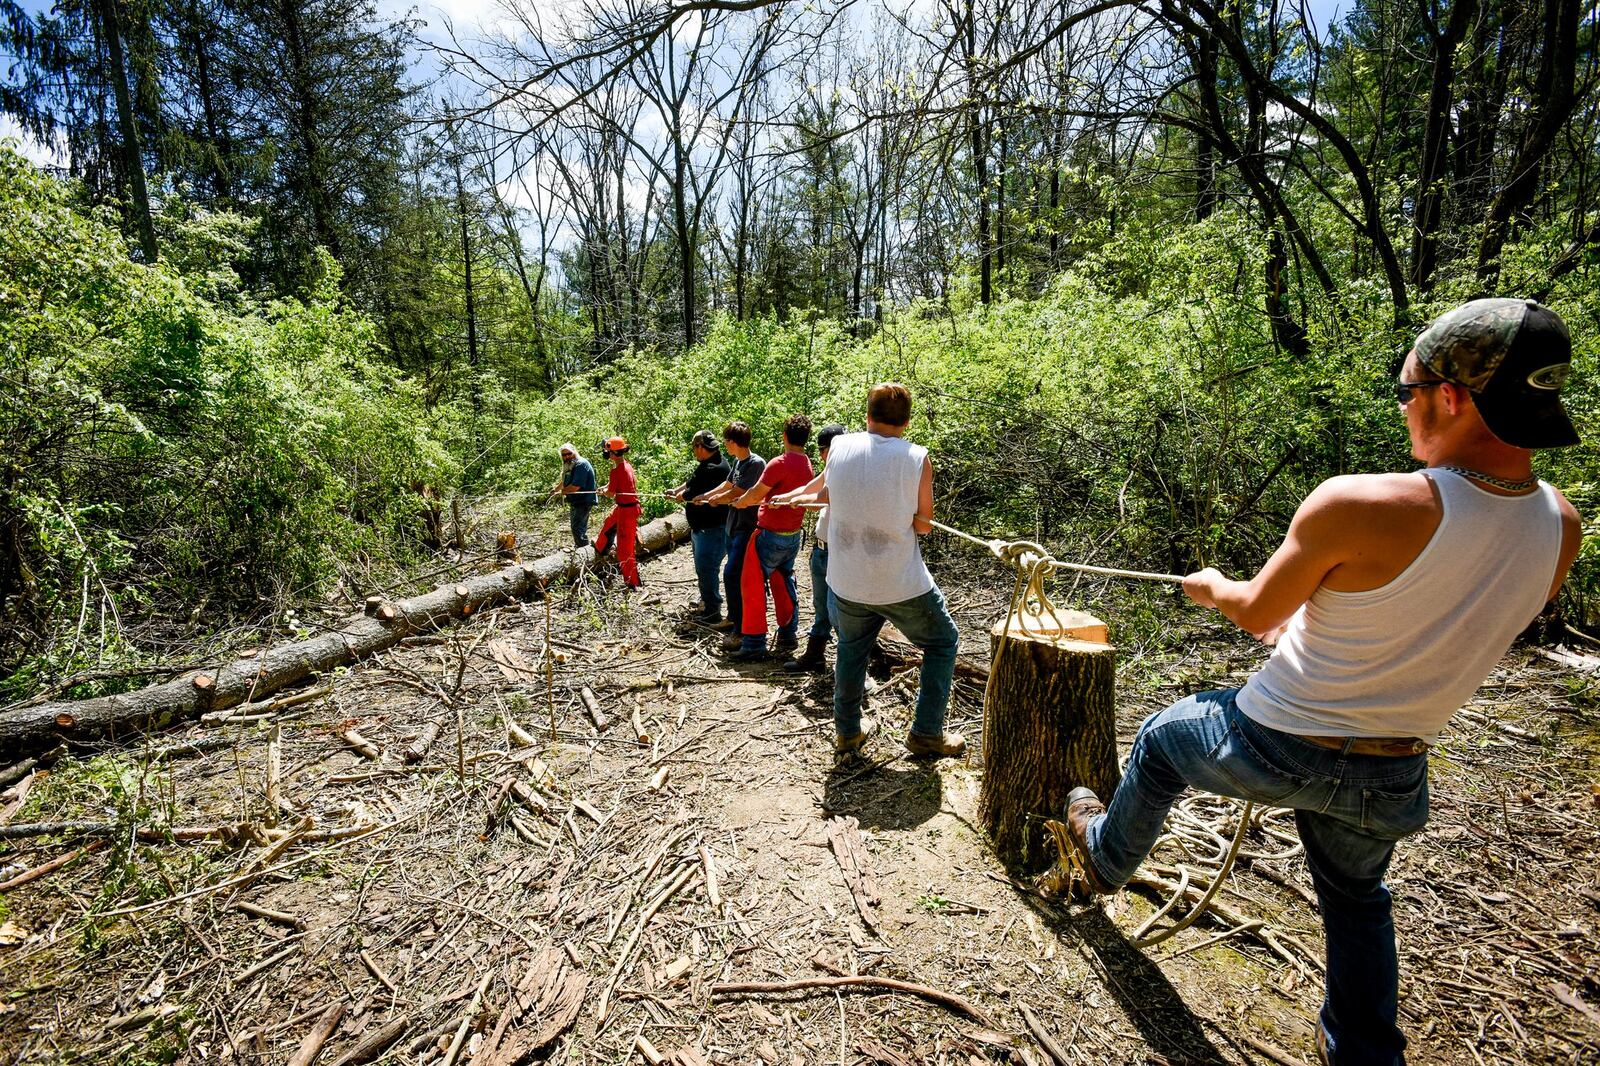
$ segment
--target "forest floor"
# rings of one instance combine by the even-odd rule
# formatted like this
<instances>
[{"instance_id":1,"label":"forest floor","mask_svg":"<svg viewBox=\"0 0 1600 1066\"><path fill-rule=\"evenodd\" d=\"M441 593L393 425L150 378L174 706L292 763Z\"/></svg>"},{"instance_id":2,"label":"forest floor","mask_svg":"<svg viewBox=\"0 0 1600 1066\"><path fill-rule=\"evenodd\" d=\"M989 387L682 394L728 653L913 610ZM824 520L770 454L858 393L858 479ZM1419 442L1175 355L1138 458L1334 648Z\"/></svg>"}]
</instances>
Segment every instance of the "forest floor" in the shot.
<instances>
[{"instance_id":1,"label":"forest floor","mask_svg":"<svg viewBox=\"0 0 1600 1066\"><path fill-rule=\"evenodd\" d=\"M37 779L11 821L113 820L121 830L98 844L46 836L0 844L0 882L87 845L81 857L0 897L0 1062L283 1063L327 1028L318 1063L361 1061L361 1044L397 1032L380 1061L479 1064L511 1061L778 1064L1051 1062L1033 1029L1048 1032L1071 1063L1316 1062L1311 1026L1321 997L1322 936L1306 872L1281 815L1261 822L1219 900L1246 925L1211 917L1144 953L1130 941L1162 899L1135 890L1089 905L1047 903L1010 883L975 827L982 766L979 683L959 679L950 717L973 746L966 760L909 762L900 743L914 685L883 675L870 707L884 727L862 760L836 769L831 751L831 679L724 662L714 634L675 621L696 592L686 548L645 564L645 595L605 594L592 578L553 597L548 644L544 604L512 604L323 678L327 693L259 721L200 724L94 754L77 752ZM1433 821L1400 847L1391 875L1402 967L1402 1008L1416 1063L1594 1063L1600 1051L1600 679L1518 649L1498 669L1433 754ZM1189 611L1190 629L1119 653L1119 730L1124 748L1144 715L1193 690L1239 683L1263 653ZM970 577L945 580L971 658L981 661L1011 584L972 559ZM905 980L967 1002L943 1003L879 986L713 995L718 982L786 982L851 975ZM226 828L234 843L137 841L134 826ZM428 722L442 727L427 756L407 765L401 751ZM597 734L580 701L585 684L615 724ZM1227 835L1236 811L1203 806ZM352 730L377 750L371 759L340 735Z\"/></svg>"}]
</instances>

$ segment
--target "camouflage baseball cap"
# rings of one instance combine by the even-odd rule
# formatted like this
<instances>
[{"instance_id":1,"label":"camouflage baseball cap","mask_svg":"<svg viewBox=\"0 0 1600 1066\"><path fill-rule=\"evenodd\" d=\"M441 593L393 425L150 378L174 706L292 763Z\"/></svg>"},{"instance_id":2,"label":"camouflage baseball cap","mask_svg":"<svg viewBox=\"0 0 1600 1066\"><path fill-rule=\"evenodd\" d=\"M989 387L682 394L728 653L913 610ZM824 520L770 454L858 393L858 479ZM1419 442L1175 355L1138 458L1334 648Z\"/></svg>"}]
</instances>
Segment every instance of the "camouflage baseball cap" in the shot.
<instances>
[{"instance_id":1,"label":"camouflage baseball cap","mask_svg":"<svg viewBox=\"0 0 1600 1066\"><path fill-rule=\"evenodd\" d=\"M1419 337L1414 345L1418 361L1442 378L1468 388L1488 429L1503 441L1517 447L1535 449L1576 445L1580 439L1558 396L1570 369L1571 341L1565 324L1555 312L1533 300L1490 298L1471 301L1436 318Z\"/></svg>"}]
</instances>

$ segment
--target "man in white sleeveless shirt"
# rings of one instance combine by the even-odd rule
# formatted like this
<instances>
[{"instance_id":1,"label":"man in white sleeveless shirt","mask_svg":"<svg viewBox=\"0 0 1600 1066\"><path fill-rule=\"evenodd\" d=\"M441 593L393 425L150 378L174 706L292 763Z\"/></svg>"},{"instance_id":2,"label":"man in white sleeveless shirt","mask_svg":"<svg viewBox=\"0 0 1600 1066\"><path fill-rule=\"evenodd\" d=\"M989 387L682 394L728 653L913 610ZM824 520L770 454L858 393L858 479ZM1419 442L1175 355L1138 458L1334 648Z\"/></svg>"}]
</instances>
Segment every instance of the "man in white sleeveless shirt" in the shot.
<instances>
[{"instance_id":1,"label":"man in white sleeveless shirt","mask_svg":"<svg viewBox=\"0 0 1600 1066\"><path fill-rule=\"evenodd\" d=\"M843 755L858 751L873 733L876 725L862 716L868 660L884 622L890 622L923 653L916 707L905 745L913 756L956 756L965 752L964 738L944 730L959 637L942 595L922 559L917 538L933 530L933 473L927 450L904 439L913 404L906 386L892 382L876 385L868 395L867 431L834 437L823 473L802 489L774 498L777 504L828 503L828 556L826 577L830 620L838 635L834 688L835 750Z\"/></svg>"},{"instance_id":2,"label":"man in white sleeveless shirt","mask_svg":"<svg viewBox=\"0 0 1600 1066\"><path fill-rule=\"evenodd\" d=\"M1402 1063L1406 1042L1397 1025L1397 962L1389 892L1382 880L1398 840L1421 829L1428 818L1427 748L1522 631L1558 591L1580 546L1580 518L1558 491L1531 476L1532 450L1576 444L1578 437L1557 396L1570 362L1570 338L1559 316L1530 300L1474 300L1440 317L1419 337L1403 365L1396 392L1415 456L1427 469L1414 473L1340 476L1323 483L1300 505L1284 542L1254 578L1234 581L1209 568L1187 576L1185 592L1276 647L1269 661L1239 689L1200 693L1150 717L1142 726L1108 811L1088 788L1070 793L1065 822L1088 893L1112 892L1129 880L1158 837L1169 809L1187 787L1293 809L1324 919L1327 947L1327 990L1317 1031L1322 1061L1337 1064Z\"/></svg>"}]
</instances>

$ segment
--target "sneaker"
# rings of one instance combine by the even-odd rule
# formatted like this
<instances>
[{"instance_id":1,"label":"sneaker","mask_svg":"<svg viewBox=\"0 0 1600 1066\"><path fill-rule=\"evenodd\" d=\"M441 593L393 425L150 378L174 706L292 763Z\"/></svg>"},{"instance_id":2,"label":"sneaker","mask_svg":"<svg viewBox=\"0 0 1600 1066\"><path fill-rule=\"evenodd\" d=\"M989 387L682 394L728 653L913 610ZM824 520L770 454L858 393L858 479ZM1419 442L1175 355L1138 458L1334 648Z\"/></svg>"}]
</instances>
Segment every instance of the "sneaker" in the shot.
<instances>
[{"instance_id":1,"label":"sneaker","mask_svg":"<svg viewBox=\"0 0 1600 1066\"><path fill-rule=\"evenodd\" d=\"M871 737L875 734L877 729L875 721L868 717L863 717L860 722L860 732L853 737L847 738L835 737L833 741L833 747L836 754L845 755L860 751Z\"/></svg>"},{"instance_id":2,"label":"sneaker","mask_svg":"<svg viewBox=\"0 0 1600 1066\"><path fill-rule=\"evenodd\" d=\"M965 740L960 734L945 732L934 738L911 732L907 735L905 743L908 751L914 757L958 757L965 753Z\"/></svg>"}]
</instances>

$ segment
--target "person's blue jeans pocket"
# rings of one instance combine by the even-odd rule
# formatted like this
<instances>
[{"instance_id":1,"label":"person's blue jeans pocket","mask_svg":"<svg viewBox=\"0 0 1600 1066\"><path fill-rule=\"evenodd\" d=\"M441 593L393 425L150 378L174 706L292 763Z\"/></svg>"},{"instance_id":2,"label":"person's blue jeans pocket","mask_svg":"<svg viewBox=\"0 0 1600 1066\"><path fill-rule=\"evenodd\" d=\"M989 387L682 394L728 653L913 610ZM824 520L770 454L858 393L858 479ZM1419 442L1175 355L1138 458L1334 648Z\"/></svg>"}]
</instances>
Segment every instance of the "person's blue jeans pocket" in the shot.
<instances>
[{"instance_id":1,"label":"person's blue jeans pocket","mask_svg":"<svg viewBox=\"0 0 1600 1066\"><path fill-rule=\"evenodd\" d=\"M709 529L694 530L691 535L691 541L698 588L704 610L708 613L720 613L723 599L719 586L720 571L727 551L727 535L724 527L717 526Z\"/></svg>"}]
</instances>

